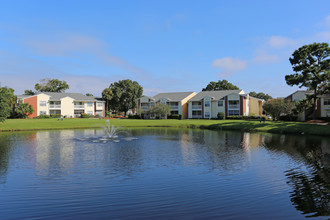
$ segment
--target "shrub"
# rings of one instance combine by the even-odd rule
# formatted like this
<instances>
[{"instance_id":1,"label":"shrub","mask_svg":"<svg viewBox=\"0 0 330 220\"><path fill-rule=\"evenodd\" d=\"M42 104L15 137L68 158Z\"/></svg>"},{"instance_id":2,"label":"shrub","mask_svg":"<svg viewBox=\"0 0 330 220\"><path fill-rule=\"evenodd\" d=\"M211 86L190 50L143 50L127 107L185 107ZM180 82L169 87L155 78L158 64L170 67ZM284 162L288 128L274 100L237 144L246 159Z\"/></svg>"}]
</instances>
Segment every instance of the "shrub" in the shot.
<instances>
[{"instance_id":1,"label":"shrub","mask_svg":"<svg viewBox=\"0 0 330 220\"><path fill-rule=\"evenodd\" d=\"M50 118L61 118L63 116L60 114L54 114L50 115Z\"/></svg>"},{"instance_id":2,"label":"shrub","mask_svg":"<svg viewBox=\"0 0 330 220\"><path fill-rule=\"evenodd\" d=\"M225 114L223 112L219 112L217 115L217 119L221 120L225 119Z\"/></svg>"},{"instance_id":3,"label":"shrub","mask_svg":"<svg viewBox=\"0 0 330 220\"><path fill-rule=\"evenodd\" d=\"M128 115L128 119L141 119L141 116L139 115Z\"/></svg>"},{"instance_id":4,"label":"shrub","mask_svg":"<svg viewBox=\"0 0 330 220\"><path fill-rule=\"evenodd\" d=\"M177 114L173 114L171 115L170 115L166 118L171 119L179 119L179 121L182 117L182 115Z\"/></svg>"},{"instance_id":5,"label":"shrub","mask_svg":"<svg viewBox=\"0 0 330 220\"><path fill-rule=\"evenodd\" d=\"M81 118L93 118L94 116L90 114L82 113L81 114Z\"/></svg>"},{"instance_id":6,"label":"shrub","mask_svg":"<svg viewBox=\"0 0 330 220\"><path fill-rule=\"evenodd\" d=\"M235 115L231 116L227 116L226 119L237 120L242 120L243 118L243 116L239 115Z\"/></svg>"},{"instance_id":7,"label":"shrub","mask_svg":"<svg viewBox=\"0 0 330 220\"><path fill-rule=\"evenodd\" d=\"M32 118L35 119L46 119L51 118L50 115L39 115L39 116Z\"/></svg>"}]
</instances>

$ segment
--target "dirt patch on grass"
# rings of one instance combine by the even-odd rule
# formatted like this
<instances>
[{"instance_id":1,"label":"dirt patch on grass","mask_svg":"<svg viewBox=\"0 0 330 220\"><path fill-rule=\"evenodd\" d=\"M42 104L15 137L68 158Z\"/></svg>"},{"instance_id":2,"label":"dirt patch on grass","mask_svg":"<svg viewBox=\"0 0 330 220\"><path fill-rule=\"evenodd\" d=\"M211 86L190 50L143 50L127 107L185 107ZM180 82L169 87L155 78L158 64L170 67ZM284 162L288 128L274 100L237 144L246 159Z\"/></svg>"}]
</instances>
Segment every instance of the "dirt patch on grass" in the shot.
<instances>
[{"instance_id":1,"label":"dirt patch on grass","mask_svg":"<svg viewBox=\"0 0 330 220\"><path fill-rule=\"evenodd\" d=\"M305 123L311 123L321 125L329 125L329 123L323 120L310 120Z\"/></svg>"}]
</instances>

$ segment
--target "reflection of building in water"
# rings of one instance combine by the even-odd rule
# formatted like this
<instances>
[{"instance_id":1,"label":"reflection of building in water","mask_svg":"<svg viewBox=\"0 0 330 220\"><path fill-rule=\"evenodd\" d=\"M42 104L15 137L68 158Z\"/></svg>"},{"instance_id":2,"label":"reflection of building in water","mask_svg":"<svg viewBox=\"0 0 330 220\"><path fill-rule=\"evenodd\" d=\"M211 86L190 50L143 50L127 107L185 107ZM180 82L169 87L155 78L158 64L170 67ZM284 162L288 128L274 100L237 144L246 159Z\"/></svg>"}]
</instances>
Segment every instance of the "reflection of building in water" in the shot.
<instances>
[{"instance_id":1,"label":"reflection of building in water","mask_svg":"<svg viewBox=\"0 0 330 220\"><path fill-rule=\"evenodd\" d=\"M193 129L189 129L182 134L181 139L181 147L183 163L186 164L202 160L204 161L208 161L210 166L214 169L225 170L232 169L234 170L243 168L248 163L250 148L254 148L263 144L263 135L256 133L252 134L248 133L235 132L229 131L217 131ZM208 157L206 158L198 158L200 157Z\"/></svg>"},{"instance_id":2,"label":"reflection of building in water","mask_svg":"<svg viewBox=\"0 0 330 220\"><path fill-rule=\"evenodd\" d=\"M58 173L68 172L69 169L73 168L74 158L74 144L72 140L76 132L72 130L64 130L62 131L54 131L36 132L35 146L36 162L35 161L36 170L39 175L43 175L47 176L51 174L52 171L56 171Z\"/></svg>"}]
</instances>

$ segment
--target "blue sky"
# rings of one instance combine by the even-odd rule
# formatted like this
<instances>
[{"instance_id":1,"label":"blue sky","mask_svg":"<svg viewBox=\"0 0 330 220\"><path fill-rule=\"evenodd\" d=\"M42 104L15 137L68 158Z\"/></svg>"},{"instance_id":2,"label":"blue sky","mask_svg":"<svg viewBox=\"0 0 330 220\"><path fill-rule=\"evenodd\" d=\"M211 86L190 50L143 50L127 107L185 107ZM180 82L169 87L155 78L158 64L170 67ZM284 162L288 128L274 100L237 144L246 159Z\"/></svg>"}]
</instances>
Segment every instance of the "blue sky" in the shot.
<instances>
[{"instance_id":1,"label":"blue sky","mask_svg":"<svg viewBox=\"0 0 330 220\"><path fill-rule=\"evenodd\" d=\"M254 91L267 93L275 97L286 96L299 88L286 85L284 76L293 72L288 59L294 50L305 44L330 41L330 1L222 1L150 1L84 1L80 0L14 1L2 0L0 10L0 85L14 88L16 94L21 94L26 89L33 89L35 84L44 78L56 78L67 81L70 86L69 92L91 93L98 95L113 82L124 79L136 80L144 89L145 95L154 95L159 92L193 91L198 92L210 82L225 79L247 92Z\"/></svg>"}]
</instances>

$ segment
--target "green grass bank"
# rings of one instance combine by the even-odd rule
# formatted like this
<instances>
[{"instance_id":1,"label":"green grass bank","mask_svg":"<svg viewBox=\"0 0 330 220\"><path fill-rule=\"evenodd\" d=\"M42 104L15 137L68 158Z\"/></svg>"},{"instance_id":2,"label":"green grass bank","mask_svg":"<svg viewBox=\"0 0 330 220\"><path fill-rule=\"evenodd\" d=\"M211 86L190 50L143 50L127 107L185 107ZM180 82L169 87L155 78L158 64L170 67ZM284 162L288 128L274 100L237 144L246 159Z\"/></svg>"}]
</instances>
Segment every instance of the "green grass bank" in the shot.
<instances>
[{"instance_id":1,"label":"green grass bank","mask_svg":"<svg viewBox=\"0 0 330 220\"><path fill-rule=\"evenodd\" d=\"M189 128L198 128L216 130L233 130L255 132L264 132L288 134L296 134L315 135L330 136L330 125L322 125L298 122L278 122L268 121L265 123L261 123L258 121L234 120L149 120L127 119L111 119L110 121L112 125L120 127L166 127ZM105 125L105 119L65 119L62 121L55 119L7 119L4 123L0 123L0 131L17 131L40 130L67 129L100 128Z\"/></svg>"}]
</instances>

